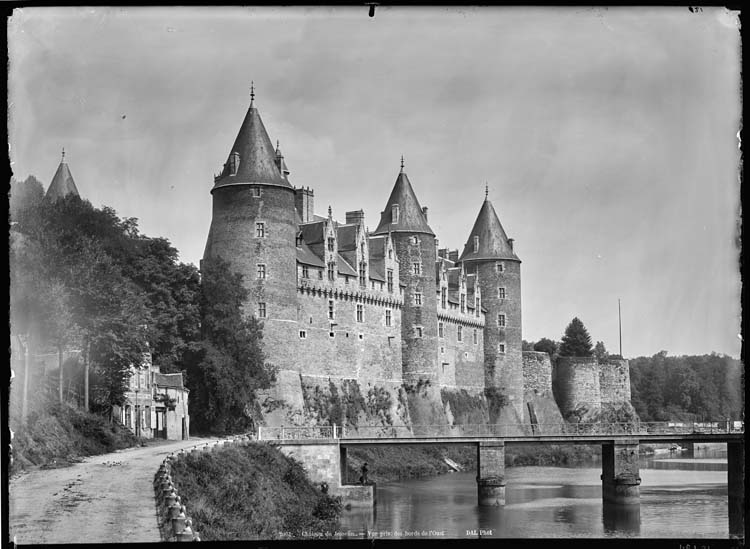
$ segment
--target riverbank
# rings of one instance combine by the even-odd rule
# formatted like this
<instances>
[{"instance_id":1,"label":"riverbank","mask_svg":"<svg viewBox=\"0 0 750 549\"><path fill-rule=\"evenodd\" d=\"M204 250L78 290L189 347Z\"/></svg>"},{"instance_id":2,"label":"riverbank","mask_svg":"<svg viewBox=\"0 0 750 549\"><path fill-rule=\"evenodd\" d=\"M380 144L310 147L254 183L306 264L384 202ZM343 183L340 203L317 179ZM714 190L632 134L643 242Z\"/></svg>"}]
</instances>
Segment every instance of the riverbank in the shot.
<instances>
[{"instance_id":1,"label":"riverbank","mask_svg":"<svg viewBox=\"0 0 750 549\"><path fill-rule=\"evenodd\" d=\"M241 446L235 445L208 452L187 453L172 465L172 476L176 489L193 521L193 528L199 532L203 541L303 538L306 532L332 532L336 530L341 511L340 499L322 494L319 487L312 484L302 465L270 445L260 443Z\"/></svg>"}]
</instances>

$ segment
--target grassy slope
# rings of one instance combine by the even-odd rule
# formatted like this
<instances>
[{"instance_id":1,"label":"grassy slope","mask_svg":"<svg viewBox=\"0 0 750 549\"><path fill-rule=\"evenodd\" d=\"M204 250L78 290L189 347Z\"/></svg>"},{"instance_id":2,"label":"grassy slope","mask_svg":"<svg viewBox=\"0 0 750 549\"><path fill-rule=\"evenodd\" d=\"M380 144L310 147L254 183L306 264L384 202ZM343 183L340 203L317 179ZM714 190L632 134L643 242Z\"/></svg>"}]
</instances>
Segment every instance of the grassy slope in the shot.
<instances>
[{"instance_id":1,"label":"grassy slope","mask_svg":"<svg viewBox=\"0 0 750 549\"><path fill-rule=\"evenodd\" d=\"M172 467L172 475L179 495L203 541L292 538L302 537L304 532L323 533L336 531L341 506L337 498L322 495L318 488L311 483L300 463L267 444L253 444L245 446L232 446L208 452L188 453Z\"/></svg>"},{"instance_id":2,"label":"grassy slope","mask_svg":"<svg viewBox=\"0 0 750 549\"><path fill-rule=\"evenodd\" d=\"M26 423L11 420L10 426L14 433L13 444L13 464L11 468L11 474L32 466L46 467L60 465L73 461L78 457L105 453L136 445L138 440L129 430L116 423L111 424L105 419L97 415L81 411L72 406L56 404L43 412L31 412Z\"/></svg>"}]
</instances>

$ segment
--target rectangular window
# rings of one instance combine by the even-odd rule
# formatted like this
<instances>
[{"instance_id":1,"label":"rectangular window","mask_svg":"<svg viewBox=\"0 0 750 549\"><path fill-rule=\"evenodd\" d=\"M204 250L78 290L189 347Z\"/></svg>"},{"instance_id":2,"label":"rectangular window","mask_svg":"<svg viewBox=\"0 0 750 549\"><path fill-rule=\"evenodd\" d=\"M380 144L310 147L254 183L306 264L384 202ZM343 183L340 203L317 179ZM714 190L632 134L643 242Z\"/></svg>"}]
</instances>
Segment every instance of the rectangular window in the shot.
<instances>
[{"instance_id":1,"label":"rectangular window","mask_svg":"<svg viewBox=\"0 0 750 549\"><path fill-rule=\"evenodd\" d=\"M302 277L306 279L309 278L309 268L307 265L303 265L302 268Z\"/></svg>"},{"instance_id":2,"label":"rectangular window","mask_svg":"<svg viewBox=\"0 0 750 549\"><path fill-rule=\"evenodd\" d=\"M496 265L496 272L500 273L503 272L504 272L504 263L500 262L497 262Z\"/></svg>"},{"instance_id":3,"label":"rectangular window","mask_svg":"<svg viewBox=\"0 0 750 549\"><path fill-rule=\"evenodd\" d=\"M479 236L475 235L473 238L474 248L474 253L477 253L479 250Z\"/></svg>"},{"instance_id":4,"label":"rectangular window","mask_svg":"<svg viewBox=\"0 0 750 549\"><path fill-rule=\"evenodd\" d=\"M501 299L505 299L506 297L506 292L504 287L499 287L498 290L498 298Z\"/></svg>"},{"instance_id":5,"label":"rectangular window","mask_svg":"<svg viewBox=\"0 0 750 549\"><path fill-rule=\"evenodd\" d=\"M322 280L323 278L323 271L322 269L318 269L317 272L318 272L318 276L319 280Z\"/></svg>"},{"instance_id":6,"label":"rectangular window","mask_svg":"<svg viewBox=\"0 0 750 549\"><path fill-rule=\"evenodd\" d=\"M388 292L392 293L393 291L394 280L393 279L393 270L388 268L387 273L387 284Z\"/></svg>"},{"instance_id":7,"label":"rectangular window","mask_svg":"<svg viewBox=\"0 0 750 549\"><path fill-rule=\"evenodd\" d=\"M458 326L457 329L457 339L460 343L462 340L462 326Z\"/></svg>"},{"instance_id":8,"label":"rectangular window","mask_svg":"<svg viewBox=\"0 0 750 549\"><path fill-rule=\"evenodd\" d=\"M335 280L335 263L330 261L327 265L327 270L328 280L333 281Z\"/></svg>"},{"instance_id":9,"label":"rectangular window","mask_svg":"<svg viewBox=\"0 0 750 549\"><path fill-rule=\"evenodd\" d=\"M259 302L258 305L258 317L261 318L266 318L266 303L264 302Z\"/></svg>"},{"instance_id":10,"label":"rectangular window","mask_svg":"<svg viewBox=\"0 0 750 549\"><path fill-rule=\"evenodd\" d=\"M334 300L329 300L328 303L328 318L329 320L333 320L335 319Z\"/></svg>"},{"instance_id":11,"label":"rectangular window","mask_svg":"<svg viewBox=\"0 0 750 549\"><path fill-rule=\"evenodd\" d=\"M439 336L441 338L445 337L444 336L444 324L443 322L439 322L438 326Z\"/></svg>"},{"instance_id":12,"label":"rectangular window","mask_svg":"<svg viewBox=\"0 0 750 549\"><path fill-rule=\"evenodd\" d=\"M266 277L266 265L264 264L258 264L257 267L257 278L260 279L265 279Z\"/></svg>"},{"instance_id":13,"label":"rectangular window","mask_svg":"<svg viewBox=\"0 0 750 549\"><path fill-rule=\"evenodd\" d=\"M265 236L265 226L264 222L257 222L256 225L256 237L260 238L264 238Z\"/></svg>"},{"instance_id":14,"label":"rectangular window","mask_svg":"<svg viewBox=\"0 0 750 549\"><path fill-rule=\"evenodd\" d=\"M359 280L360 286L365 287L366 287L366 263L364 262L360 262L359 267Z\"/></svg>"},{"instance_id":15,"label":"rectangular window","mask_svg":"<svg viewBox=\"0 0 750 549\"><path fill-rule=\"evenodd\" d=\"M388 252L388 258L391 259L393 258L392 251L392 249L389 249Z\"/></svg>"},{"instance_id":16,"label":"rectangular window","mask_svg":"<svg viewBox=\"0 0 750 549\"><path fill-rule=\"evenodd\" d=\"M386 309L385 312L385 325L389 328L392 324L392 314L390 309Z\"/></svg>"},{"instance_id":17,"label":"rectangular window","mask_svg":"<svg viewBox=\"0 0 750 549\"><path fill-rule=\"evenodd\" d=\"M505 345L504 343L500 343L498 346L498 349L499 353L504 354L505 354Z\"/></svg>"},{"instance_id":18,"label":"rectangular window","mask_svg":"<svg viewBox=\"0 0 750 549\"><path fill-rule=\"evenodd\" d=\"M476 317L480 317L481 308L480 299L481 298L475 298L475 315Z\"/></svg>"},{"instance_id":19,"label":"rectangular window","mask_svg":"<svg viewBox=\"0 0 750 549\"><path fill-rule=\"evenodd\" d=\"M357 303L356 308L356 321L360 323L364 322L364 312L363 305Z\"/></svg>"},{"instance_id":20,"label":"rectangular window","mask_svg":"<svg viewBox=\"0 0 750 549\"><path fill-rule=\"evenodd\" d=\"M478 344L478 333L477 329L474 329L473 332L473 344L476 345Z\"/></svg>"},{"instance_id":21,"label":"rectangular window","mask_svg":"<svg viewBox=\"0 0 750 549\"><path fill-rule=\"evenodd\" d=\"M253 187L253 191L252 193L254 197L261 197L261 187Z\"/></svg>"},{"instance_id":22,"label":"rectangular window","mask_svg":"<svg viewBox=\"0 0 750 549\"><path fill-rule=\"evenodd\" d=\"M417 326L415 327L416 337L418 338L422 338L423 336L423 329L421 326Z\"/></svg>"},{"instance_id":23,"label":"rectangular window","mask_svg":"<svg viewBox=\"0 0 750 549\"><path fill-rule=\"evenodd\" d=\"M504 314L499 314L498 317L498 327L504 328L506 325L506 315Z\"/></svg>"},{"instance_id":24,"label":"rectangular window","mask_svg":"<svg viewBox=\"0 0 750 549\"><path fill-rule=\"evenodd\" d=\"M447 289L442 287L441 292L441 305L442 309L446 309L447 305Z\"/></svg>"},{"instance_id":25,"label":"rectangular window","mask_svg":"<svg viewBox=\"0 0 750 549\"><path fill-rule=\"evenodd\" d=\"M440 347L440 350L441 354L445 354L445 349L444 347ZM444 365L443 368L444 370Z\"/></svg>"},{"instance_id":26,"label":"rectangular window","mask_svg":"<svg viewBox=\"0 0 750 549\"><path fill-rule=\"evenodd\" d=\"M300 330L299 333L299 338L302 339L306 339L306 330Z\"/></svg>"},{"instance_id":27,"label":"rectangular window","mask_svg":"<svg viewBox=\"0 0 750 549\"><path fill-rule=\"evenodd\" d=\"M423 305L422 304L422 293L416 292L414 294L414 305L419 306Z\"/></svg>"},{"instance_id":28,"label":"rectangular window","mask_svg":"<svg viewBox=\"0 0 750 549\"><path fill-rule=\"evenodd\" d=\"M334 252L335 248L335 239L332 237L328 237L327 241L328 251L330 252Z\"/></svg>"},{"instance_id":29,"label":"rectangular window","mask_svg":"<svg viewBox=\"0 0 750 549\"><path fill-rule=\"evenodd\" d=\"M417 262L413 263L413 274L419 275L420 273L421 275L421 264Z\"/></svg>"},{"instance_id":30,"label":"rectangular window","mask_svg":"<svg viewBox=\"0 0 750 549\"><path fill-rule=\"evenodd\" d=\"M460 309L461 313L465 313L466 305L466 296L462 294L460 297Z\"/></svg>"}]
</instances>

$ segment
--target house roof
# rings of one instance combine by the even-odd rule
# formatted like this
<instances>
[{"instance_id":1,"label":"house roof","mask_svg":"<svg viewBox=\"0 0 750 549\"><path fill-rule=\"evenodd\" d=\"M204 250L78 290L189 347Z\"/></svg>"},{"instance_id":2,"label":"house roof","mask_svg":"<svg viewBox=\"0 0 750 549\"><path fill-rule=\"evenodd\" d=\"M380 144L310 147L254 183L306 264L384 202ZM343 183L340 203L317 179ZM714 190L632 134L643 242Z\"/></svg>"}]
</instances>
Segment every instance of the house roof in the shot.
<instances>
[{"instance_id":1,"label":"house roof","mask_svg":"<svg viewBox=\"0 0 750 549\"><path fill-rule=\"evenodd\" d=\"M177 373L165 374L154 372L154 384L160 387L171 388L184 389L182 373Z\"/></svg>"},{"instance_id":2,"label":"house roof","mask_svg":"<svg viewBox=\"0 0 750 549\"><path fill-rule=\"evenodd\" d=\"M234 143L230 151L221 173L215 180L214 189L224 186L242 184L260 184L294 189L280 171L276 161L276 153L257 109L252 100ZM239 154L239 164L235 175L230 175L230 159L235 152Z\"/></svg>"},{"instance_id":3,"label":"house roof","mask_svg":"<svg viewBox=\"0 0 750 549\"><path fill-rule=\"evenodd\" d=\"M70 194L80 196L69 168L64 158L64 152L60 163L55 173L46 193L45 198L53 202Z\"/></svg>"},{"instance_id":4,"label":"house roof","mask_svg":"<svg viewBox=\"0 0 750 549\"><path fill-rule=\"evenodd\" d=\"M459 261L476 260L497 259L520 260L511 247L508 238L490 201L485 198ZM474 251L474 236L479 236L479 245L477 251Z\"/></svg>"},{"instance_id":5,"label":"house roof","mask_svg":"<svg viewBox=\"0 0 750 549\"><path fill-rule=\"evenodd\" d=\"M341 254L337 254L337 268L339 273L350 276L357 276L358 274L356 270L351 266Z\"/></svg>"},{"instance_id":6,"label":"house roof","mask_svg":"<svg viewBox=\"0 0 750 549\"><path fill-rule=\"evenodd\" d=\"M304 241L301 245L296 248L296 252L297 262L304 264L319 267L325 267L323 260L318 257L310 248Z\"/></svg>"},{"instance_id":7,"label":"house roof","mask_svg":"<svg viewBox=\"0 0 750 549\"><path fill-rule=\"evenodd\" d=\"M398 176L384 210L381 214L381 221L373 234L384 234L388 232L409 232L424 233L434 236L434 233L429 226L425 215L414 192L407 175L402 169ZM392 206L397 203L399 207L399 217L395 223L392 217Z\"/></svg>"}]
</instances>

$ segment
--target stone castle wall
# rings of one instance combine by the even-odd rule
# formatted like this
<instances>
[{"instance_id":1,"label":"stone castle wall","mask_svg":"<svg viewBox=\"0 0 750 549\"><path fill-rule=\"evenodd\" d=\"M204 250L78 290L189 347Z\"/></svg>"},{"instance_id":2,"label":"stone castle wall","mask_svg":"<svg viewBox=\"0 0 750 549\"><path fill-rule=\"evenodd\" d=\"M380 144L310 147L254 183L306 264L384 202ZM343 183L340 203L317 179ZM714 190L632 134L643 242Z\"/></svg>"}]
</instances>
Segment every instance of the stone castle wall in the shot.
<instances>
[{"instance_id":1,"label":"stone castle wall","mask_svg":"<svg viewBox=\"0 0 750 549\"><path fill-rule=\"evenodd\" d=\"M620 404L626 402L630 402L631 392L628 361L623 359L608 359L600 362L600 387L602 404Z\"/></svg>"},{"instance_id":2,"label":"stone castle wall","mask_svg":"<svg viewBox=\"0 0 750 549\"><path fill-rule=\"evenodd\" d=\"M556 389L555 394L557 402L563 417L567 420L586 422L598 419L598 415L601 408L600 369L596 357L558 357L554 370L553 379Z\"/></svg>"},{"instance_id":3,"label":"stone castle wall","mask_svg":"<svg viewBox=\"0 0 750 549\"><path fill-rule=\"evenodd\" d=\"M536 431L543 434L547 431L552 431L561 423L563 419L554 397L552 382L552 365L548 353L543 352L523 351L524 408L524 423L536 425Z\"/></svg>"},{"instance_id":4,"label":"stone castle wall","mask_svg":"<svg viewBox=\"0 0 750 549\"><path fill-rule=\"evenodd\" d=\"M471 322L468 318L462 319L455 315L438 314L438 324L442 323L443 338L439 337L438 361L439 365L438 376L438 382L441 387L456 388L484 388L484 343L482 323L477 319ZM458 329L460 325L462 334L461 341L458 341Z\"/></svg>"}]
</instances>

